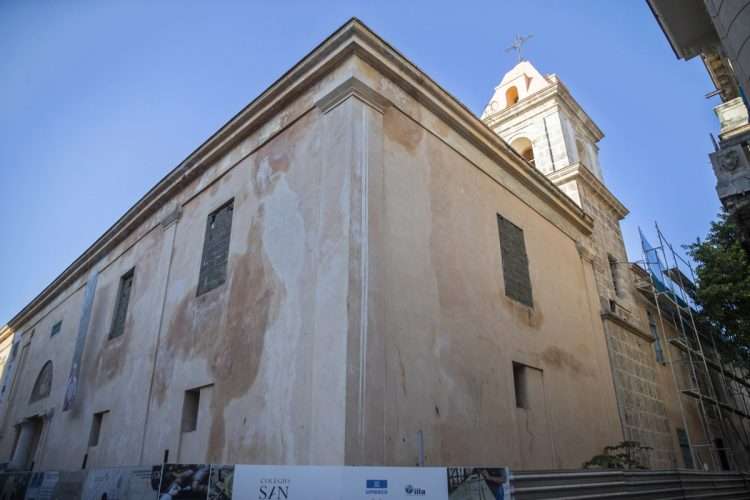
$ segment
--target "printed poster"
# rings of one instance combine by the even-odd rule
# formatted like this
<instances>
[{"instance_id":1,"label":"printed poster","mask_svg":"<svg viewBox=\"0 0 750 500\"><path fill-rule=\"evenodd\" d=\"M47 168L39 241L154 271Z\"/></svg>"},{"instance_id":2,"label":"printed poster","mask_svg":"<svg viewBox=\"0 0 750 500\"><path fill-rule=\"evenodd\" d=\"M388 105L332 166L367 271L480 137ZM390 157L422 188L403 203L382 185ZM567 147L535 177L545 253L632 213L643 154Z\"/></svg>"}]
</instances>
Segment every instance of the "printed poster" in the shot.
<instances>
[{"instance_id":1,"label":"printed poster","mask_svg":"<svg viewBox=\"0 0 750 500\"><path fill-rule=\"evenodd\" d=\"M208 495L208 483L210 474L211 466L207 464L165 464L162 469L161 483L159 490L159 500L206 500Z\"/></svg>"},{"instance_id":2,"label":"printed poster","mask_svg":"<svg viewBox=\"0 0 750 500\"><path fill-rule=\"evenodd\" d=\"M80 367L90 320L98 277L98 271L94 270L89 277L85 289L81 315L79 325L70 372L66 384L66 389L63 404L63 412L72 409L78 390Z\"/></svg>"},{"instance_id":3,"label":"printed poster","mask_svg":"<svg viewBox=\"0 0 750 500\"><path fill-rule=\"evenodd\" d=\"M447 468L448 493L450 500L510 500L510 490L507 469L499 468L470 467L472 468Z\"/></svg>"},{"instance_id":4,"label":"printed poster","mask_svg":"<svg viewBox=\"0 0 750 500\"><path fill-rule=\"evenodd\" d=\"M212 465L209 480L209 485L208 500L232 500L232 492L234 472L234 465Z\"/></svg>"},{"instance_id":5,"label":"printed poster","mask_svg":"<svg viewBox=\"0 0 750 500\"><path fill-rule=\"evenodd\" d=\"M153 468L139 467L123 467L119 468L94 469L88 472L83 489L82 500L132 500L151 499L156 497L155 489L152 485Z\"/></svg>"},{"instance_id":6,"label":"printed poster","mask_svg":"<svg viewBox=\"0 0 750 500\"><path fill-rule=\"evenodd\" d=\"M59 472L33 472L31 476L26 492L25 500L53 500L55 491L59 480Z\"/></svg>"},{"instance_id":7,"label":"printed poster","mask_svg":"<svg viewBox=\"0 0 750 500\"><path fill-rule=\"evenodd\" d=\"M24 499L31 473L25 472L21 472L17 473L4 473L0 474L0 500L24 500Z\"/></svg>"},{"instance_id":8,"label":"printed poster","mask_svg":"<svg viewBox=\"0 0 750 500\"><path fill-rule=\"evenodd\" d=\"M83 486L86 476L86 471L62 471L54 473L57 475L57 483L54 490L53 499L56 500L80 500L82 496ZM27 500L29 500L28 492L27 490Z\"/></svg>"}]
</instances>

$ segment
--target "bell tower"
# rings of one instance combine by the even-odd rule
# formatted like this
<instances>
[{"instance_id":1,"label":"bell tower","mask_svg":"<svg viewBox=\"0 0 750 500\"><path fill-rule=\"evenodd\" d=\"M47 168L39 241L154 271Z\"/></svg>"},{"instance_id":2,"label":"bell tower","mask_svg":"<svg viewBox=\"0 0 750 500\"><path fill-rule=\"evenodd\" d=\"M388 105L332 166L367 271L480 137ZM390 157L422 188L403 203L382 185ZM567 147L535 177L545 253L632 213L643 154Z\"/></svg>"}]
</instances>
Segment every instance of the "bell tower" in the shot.
<instances>
[{"instance_id":1,"label":"bell tower","mask_svg":"<svg viewBox=\"0 0 750 500\"><path fill-rule=\"evenodd\" d=\"M601 304L600 316L611 359L616 361L612 368L624 437L654 448L653 461L645 460L658 467L674 466L674 454L665 406L659 395L657 383L652 367L656 362L649 352L657 338L651 334L633 279L619 223L629 212L605 184L599 159L598 143L603 137L603 133L577 102L556 75L543 75L528 61L521 60L502 79L481 116L482 120L534 168L541 172L593 218L592 234L581 243L581 257L591 263ZM629 382L636 379L640 381L636 386ZM648 422L659 422L655 426Z\"/></svg>"},{"instance_id":2,"label":"bell tower","mask_svg":"<svg viewBox=\"0 0 750 500\"><path fill-rule=\"evenodd\" d=\"M603 311L614 312L629 318L635 306L630 295L628 263L619 223L629 211L606 187L600 165L598 144L604 134L587 114L556 75L542 75L529 61L520 60L501 80L481 116L482 120L533 167L543 173L577 204L593 217L595 228L588 245L591 249Z\"/></svg>"}]
</instances>

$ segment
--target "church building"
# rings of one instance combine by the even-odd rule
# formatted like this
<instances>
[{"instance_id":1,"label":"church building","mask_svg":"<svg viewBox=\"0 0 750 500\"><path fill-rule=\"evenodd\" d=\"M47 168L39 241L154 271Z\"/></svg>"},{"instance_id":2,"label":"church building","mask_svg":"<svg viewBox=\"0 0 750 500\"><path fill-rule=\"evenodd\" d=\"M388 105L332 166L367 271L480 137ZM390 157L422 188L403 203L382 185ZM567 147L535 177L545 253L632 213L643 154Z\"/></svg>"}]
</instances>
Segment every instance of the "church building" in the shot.
<instances>
[{"instance_id":1,"label":"church building","mask_svg":"<svg viewBox=\"0 0 750 500\"><path fill-rule=\"evenodd\" d=\"M395 465L495 464L520 469L578 468L605 447L631 438L654 448L646 459L651 467L688 466L681 433L700 432L700 421L681 419L675 407L680 398L655 350L677 349L649 322L655 305L638 287L639 270L626 255L618 222L629 212L605 184L597 144L604 135L555 74L544 76L525 60L505 74L480 119L359 20L352 19L325 40L170 172L0 331L5 366L0 391L0 460L13 469L60 470L169 462L204 463Z\"/></svg>"}]
</instances>

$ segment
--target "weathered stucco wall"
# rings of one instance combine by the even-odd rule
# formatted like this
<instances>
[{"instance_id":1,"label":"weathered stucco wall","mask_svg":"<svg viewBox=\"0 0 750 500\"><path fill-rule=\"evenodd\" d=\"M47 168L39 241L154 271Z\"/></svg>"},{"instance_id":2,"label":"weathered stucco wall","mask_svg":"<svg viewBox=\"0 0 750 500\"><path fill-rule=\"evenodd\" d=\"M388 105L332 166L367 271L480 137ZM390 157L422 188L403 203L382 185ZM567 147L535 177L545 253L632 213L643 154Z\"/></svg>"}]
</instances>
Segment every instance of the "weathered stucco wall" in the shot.
<instances>
[{"instance_id":1,"label":"weathered stucco wall","mask_svg":"<svg viewBox=\"0 0 750 500\"><path fill-rule=\"evenodd\" d=\"M621 437L591 261L578 252L585 233L586 219L542 180L510 172L524 165L504 148L471 135L448 101L433 104L443 114L430 110L403 81L394 58L385 58L380 70L352 51L341 60L322 69L284 105L266 112L262 121L198 177L186 180L180 190L50 304L14 329L23 343L0 442L1 456L10 458L15 442L15 425L30 417L42 416L44 424L34 460L38 469L77 469L86 457L88 467L161 462L167 449L170 461L305 464L359 463L410 465L418 460L417 433L423 437L427 464L497 463L518 467L575 467ZM500 214L524 229L535 307L525 307L505 297L496 217ZM204 294L196 295L207 215L234 199L226 283ZM94 271L98 274L74 409L61 411L87 284ZM135 277L123 336L109 338L120 277L133 267ZM55 366L51 395L31 405L27 402L39 369L50 358ZM197 429L187 432L180 430L186 390L202 389ZM515 408L513 361L528 366L528 408ZM104 414L98 445L87 445L95 412ZM50 339L49 330L62 317L63 332Z\"/></svg>"},{"instance_id":2,"label":"weathered stucco wall","mask_svg":"<svg viewBox=\"0 0 750 500\"><path fill-rule=\"evenodd\" d=\"M367 378L380 400L367 413L370 449L382 450L382 460L376 452L370 460L405 465L419 461L419 434L424 442L426 463L506 463L515 467L576 467L606 446L621 438L591 264L579 255L575 236L583 237L558 217L547 217L546 203L509 179L491 160L420 104L365 66L361 75L393 104L383 110L383 169L370 168L369 195L371 282L370 321L370 343L383 357L382 367L371 367ZM504 293L497 221L498 213L524 229L534 294L534 309L508 299ZM512 361L543 370L529 410L515 408Z\"/></svg>"}]
</instances>

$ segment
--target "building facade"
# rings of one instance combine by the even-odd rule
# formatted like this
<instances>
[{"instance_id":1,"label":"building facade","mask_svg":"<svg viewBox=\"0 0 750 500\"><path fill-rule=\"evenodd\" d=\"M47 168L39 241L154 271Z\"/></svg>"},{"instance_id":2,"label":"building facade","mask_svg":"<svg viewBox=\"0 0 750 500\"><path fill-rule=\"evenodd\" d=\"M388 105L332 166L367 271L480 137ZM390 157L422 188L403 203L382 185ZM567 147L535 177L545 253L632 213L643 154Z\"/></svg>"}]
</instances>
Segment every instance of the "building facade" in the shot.
<instances>
[{"instance_id":1,"label":"building facade","mask_svg":"<svg viewBox=\"0 0 750 500\"><path fill-rule=\"evenodd\" d=\"M651 448L638 458L651 468L681 467L719 469L747 467L749 400L745 373L736 377L732 368L722 363L710 336L687 326L694 318L687 312L689 299L676 280L667 277L669 251L660 256L657 251L668 247L651 248L644 238L644 257L628 258L619 223L629 212L606 186L598 156L598 143L604 135L556 75L543 75L527 61L522 61L503 77L483 113L482 120L534 167L539 170L593 219L593 231L581 244L593 268L602 331L606 337L623 438ZM678 269L678 257L670 265ZM683 308L673 306L677 300Z\"/></svg>"},{"instance_id":2,"label":"building facade","mask_svg":"<svg viewBox=\"0 0 750 500\"><path fill-rule=\"evenodd\" d=\"M459 103L359 22L352 21L336 32L204 144L150 192L8 325L14 339L7 369L0 452L13 468L55 469L169 462L328 464L502 463L527 468L575 467L621 437L594 283L597 277L582 245L592 230L592 218L528 164Z\"/></svg>"},{"instance_id":3,"label":"building facade","mask_svg":"<svg viewBox=\"0 0 750 500\"><path fill-rule=\"evenodd\" d=\"M709 156L717 179L716 189L723 206L738 224L745 248L750 252L750 127L748 117L750 86L750 0L647 0L655 17L678 58L685 60L700 56L716 89L706 96L719 95L722 103L714 108L720 125L718 140L714 140L715 151Z\"/></svg>"},{"instance_id":4,"label":"building facade","mask_svg":"<svg viewBox=\"0 0 750 500\"><path fill-rule=\"evenodd\" d=\"M654 447L652 467L675 466L681 447L652 349L657 339L643 323L648 301L637 289L618 225L628 211L605 186L596 151L602 133L555 76L543 76L524 61L504 77L481 120L357 20L350 21L322 43L171 172L21 312L0 333L0 359L6 358L0 397L0 457L13 469L70 469L165 462L287 464L503 464L519 469L576 468L607 446L632 438Z\"/></svg>"}]
</instances>

